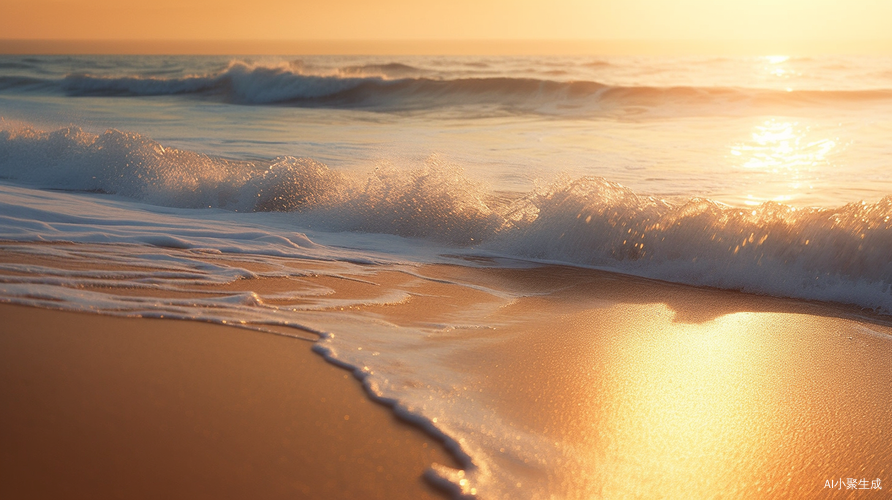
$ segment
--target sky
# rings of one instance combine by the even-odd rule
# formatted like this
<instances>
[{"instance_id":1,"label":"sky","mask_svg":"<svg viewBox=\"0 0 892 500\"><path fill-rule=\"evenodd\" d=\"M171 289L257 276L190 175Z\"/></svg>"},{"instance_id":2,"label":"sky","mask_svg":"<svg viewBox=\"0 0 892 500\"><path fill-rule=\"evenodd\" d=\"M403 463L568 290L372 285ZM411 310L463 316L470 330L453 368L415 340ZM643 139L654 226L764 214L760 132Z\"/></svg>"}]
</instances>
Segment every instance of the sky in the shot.
<instances>
[{"instance_id":1,"label":"sky","mask_svg":"<svg viewBox=\"0 0 892 500\"><path fill-rule=\"evenodd\" d=\"M152 2L127 0L0 0L0 39L153 40L583 40L660 42L683 41L708 47L710 43L807 44L829 48L879 45L892 39L887 25L892 18L892 0L462 0L440 1L416 0L238 0L157 0Z\"/></svg>"}]
</instances>

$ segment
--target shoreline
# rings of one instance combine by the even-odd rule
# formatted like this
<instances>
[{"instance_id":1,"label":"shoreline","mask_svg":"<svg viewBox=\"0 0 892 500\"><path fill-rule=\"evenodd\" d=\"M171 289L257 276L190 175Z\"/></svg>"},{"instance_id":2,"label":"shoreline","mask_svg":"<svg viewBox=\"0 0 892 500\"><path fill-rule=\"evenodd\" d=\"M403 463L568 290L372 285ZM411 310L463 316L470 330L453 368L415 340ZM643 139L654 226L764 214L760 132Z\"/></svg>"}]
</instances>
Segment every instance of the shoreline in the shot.
<instances>
[{"instance_id":1,"label":"shoreline","mask_svg":"<svg viewBox=\"0 0 892 500\"><path fill-rule=\"evenodd\" d=\"M0 480L6 487L57 488L34 498L57 497L102 486L105 497L155 481L148 498L185 496L191 498L444 498L447 492L497 499L618 497L683 498L712 496L780 498L847 494L825 490L825 479L843 477L887 484L892 449L884 439L891 419L892 325L890 319L848 306L689 286L602 271L563 266L483 267L444 264L370 266L345 262L263 257L257 261L236 256L147 247L35 243L0 254L14 286L17 272L43 272L66 279L50 286L26 278L10 297L52 308L59 300L113 314L124 310L147 316L174 313L192 320L128 318L0 304L5 323L0 328L0 403L21 410L0 416ZM254 270L226 283L182 281L175 272L155 288L144 289L146 278L169 275L170 266L122 273L120 256L139 255L137 263L159 254L182 270L211 265ZM242 321L278 335L266 335L219 323ZM16 440L24 429L39 446ZM41 477L47 470L58 471L54 483Z\"/></svg>"},{"instance_id":2,"label":"shoreline","mask_svg":"<svg viewBox=\"0 0 892 500\"><path fill-rule=\"evenodd\" d=\"M458 467L439 442L396 417L390 409L369 399L352 375L311 352L312 342L196 321L119 317L0 304L4 321L0 331L0 396L6 409L0 417L0 492L12 498L363 498L447 498L421 477L433 462Z\"/></svg>"}]
</instances>

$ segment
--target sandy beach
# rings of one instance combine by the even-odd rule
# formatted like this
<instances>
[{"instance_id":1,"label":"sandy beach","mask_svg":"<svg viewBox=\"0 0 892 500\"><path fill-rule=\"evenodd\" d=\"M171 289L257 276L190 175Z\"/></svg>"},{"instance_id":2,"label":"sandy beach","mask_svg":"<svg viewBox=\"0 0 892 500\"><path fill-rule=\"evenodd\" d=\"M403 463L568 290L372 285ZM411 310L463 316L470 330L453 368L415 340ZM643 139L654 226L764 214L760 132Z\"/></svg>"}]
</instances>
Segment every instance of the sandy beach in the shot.
<instances>
[{"instance_id":1,"label":"sandy beach","mask_svg":"<svg viewBox=\"0 0 892 500\"><path fill-rule=\"evenodd\" d=\"M311 342L237 328L198 322L152 319L130 319L2 304L0 308L0 427L0 497L12 499L67 498L237 498L394 499L445 498L421 478L431 463L455 464L436 441L395 418L387 408L369 400L353 376L311 352Z\"/></svg>"},{"instance_id":2,"label":"sandy beach","mask_svg":"<svg viewBox=\"0 0 892 500\"><path fill-rule=\"evenodd\" d=\"M194 321L127 318L4 305L0 340L2 403L2 489L13 498L444 498L422 477L435 462L439 471L466 469L465 493L487 498L852 498L886 498L890 484L892 400L892 329L888 318L849 307L671 284L607 272L559 266L481 267L454 265L347 267L309 261L300 264L316 271L294 279L240 279L216 292L250 291L283 309L324 299L349 306L295 313L330 319L340 337L321 341L346 363L354 359L337 340L355 329L366 347L382 349L381 367L395 363L407 369L436 358L445 395L429 385L430 397L442 397L458 416L441 414L437 427L471 456L468 463L456 462L437 440L395 418L388 407L372 402L354 377L311 351L315 336L303 331L301 339ZM430 332L400 348L400 336L375 338L375 324L399 332ZM12 245L2 255L6 263L40 262ZM434 328L461 319L494 325L488 329ZM145 294L143 289L87 287L122 298ZM207 293L207 287L184 286L179 297ZM85 256L113 247L73 245ZM56 269L78 269L81 263L56 260ZM220 264L232 258L221 255L199 258ZM289 289L302 292L289 301L283 293ZM432 409L409 407L428 416ZM855 479L857 493L845 486Z\"/></svg>"}]
</instances>

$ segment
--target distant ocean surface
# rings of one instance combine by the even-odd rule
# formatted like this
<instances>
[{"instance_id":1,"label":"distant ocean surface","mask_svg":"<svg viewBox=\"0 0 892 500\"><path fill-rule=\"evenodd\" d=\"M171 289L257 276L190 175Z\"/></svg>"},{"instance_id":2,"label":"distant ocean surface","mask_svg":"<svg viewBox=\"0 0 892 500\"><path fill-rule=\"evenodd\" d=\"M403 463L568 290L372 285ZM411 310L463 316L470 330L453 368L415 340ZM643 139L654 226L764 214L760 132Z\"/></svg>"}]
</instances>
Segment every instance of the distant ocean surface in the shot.
<instances>
[{"instance_id":1,"label":"distant ocean surface","mask_svg":"<svg viewBox=\"0 0 892 500\"><path fill-rule=\"evenodd\" d=\"M119 263L157 270L149 277L115 276L116 286L159 287L183 279L219 285L252 273L235 265L201 266L176 252L229 253L260 262L267 258L319 259L371 267L459 261L469 266L480 256L505 266L553 263L595 268L683 284L846 304L889 315L892 307L892 58L862 57L334 57L1 56L0 69L0 240L20 244L54 241L120 245ZM77 291L77 282L103 283L107 276L4 264L16 277L0 283L0 300L55 307L233 321L284 322L254 297L163 304ZM424 379L437 371L393 372L360 354L338 357L344 345L362 344L362 336L328 346L330 356L357 367L367 364L379 373ZM362 329L357 318L307 315L292 322L319 332ZM481 467L472 479L493 497L504 495L497 468ZM373 384L373 392L401 402L412 394ZM70 250L33 245L32 253L50 257ZM418 412L421 422L448 408L435 406ZM473 436L463 441L446 430L446 435L473 451ZM443 471L438 477L458 485L460 477ZM529 498L545 498L547 492L532 492Z\"/></svg>"},{"instance_id":2,"label":"distant ocean surface","mask_svg":"<svg viewBox=\"0 0 892 500\"><path fill-rule=\"evenodd\" d=\"M168 57L10 56L0 59L0 175L9 182L39 188L108 193L159 206L291 213L294 230L345 231L415 237L507 256L609 268L667 280L787 296L832 300L889 310L892 275L890 224L892 198L892 59L863 57L790 58L781 56L745 58L589 57Z\"/></svg>"}]
</instances>

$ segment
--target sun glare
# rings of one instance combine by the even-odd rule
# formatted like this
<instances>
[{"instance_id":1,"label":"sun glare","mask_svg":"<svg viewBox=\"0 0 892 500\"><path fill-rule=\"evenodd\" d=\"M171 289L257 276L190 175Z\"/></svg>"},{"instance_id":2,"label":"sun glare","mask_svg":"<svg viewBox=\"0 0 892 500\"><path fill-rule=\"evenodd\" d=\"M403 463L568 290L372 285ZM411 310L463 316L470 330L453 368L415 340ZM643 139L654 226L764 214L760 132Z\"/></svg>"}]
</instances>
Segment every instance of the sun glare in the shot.
<instances>
[{"instance_id":1,"label":"sun glare","mask_svg":"<svg viewBox=\"0 0 892 500\"><path fill-rule=\"evenodd\" d=\"M669 498L708 497L721 491L732 470L738 485L760 480L749 475L759 462L752 458L768 455L773 444L767 428L772 423L759 417L770 410L757 404L769 400L764 390L765 367L771 354L752 349L751 338L744 333L762 326L767 317L743 312L723 316L705 324L680 326L674 322L665 322L666 315L650 326L653 335L621 350L629 355L617 364L620 368L615 384L625 390L619 400L610 405L610 415L605 424L616 433L611 449L619 457L633 457L633 461L617 460L611 464L614 468L603 489L605 496L620 498L629 486L624 481L643 477L660 478L659 490Z\"/></svg>"},{"instance_id":2,"label":"sun glare","mask_svg":"<svg viewBox=\"0 0 892 500\"><path fill-rule=\"evenodd\" d=\"M795 73L785 64L790 60L789 56L767 56L765 59L769 65L765 67L765 72L772 77L777 78L790 78Z\"/></svg>"},{"instance_id":3,"label":"sun glare","mask_svg":"<svg viewBox=\"0 0 892 500\"><path fill-rule=\"evenodd\" d=\"M830 162L829 158L838 148L838 140L814 134L811 126L804 125L797 121L788 121L772 118L755 126L749 140L733 145L730 150L733 165L765 179L761 184L766 190L762 192L748 194L746 204L757 205L767 201L785 202L798 198L802 191L813 188L812 182Z\"/></svg>"}]
</instances>

